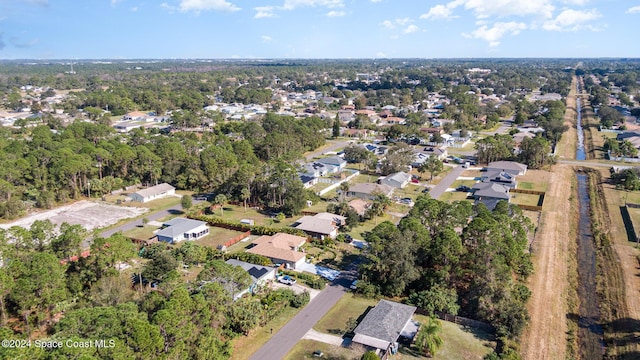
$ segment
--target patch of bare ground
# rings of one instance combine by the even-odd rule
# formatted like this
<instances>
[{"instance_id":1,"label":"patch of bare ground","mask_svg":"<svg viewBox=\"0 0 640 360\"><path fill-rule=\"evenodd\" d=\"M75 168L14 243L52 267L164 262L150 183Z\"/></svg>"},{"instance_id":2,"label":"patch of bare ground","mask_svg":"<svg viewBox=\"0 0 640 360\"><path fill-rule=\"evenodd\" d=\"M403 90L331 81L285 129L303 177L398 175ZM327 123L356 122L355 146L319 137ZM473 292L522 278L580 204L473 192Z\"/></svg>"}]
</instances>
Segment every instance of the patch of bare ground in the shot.
<instances>
[{"instance_id":1,"label":"patch of bare ground","mask_svg":"<svg viewBox=\"0 0 640 360\"><path fill-rule=\"evenodd\" d=\"M555 165L551 170L548 189L535 239L532 245L534 269L534 273L529 282L529 286L532 292L532 296L528 304L530 323L522 338L522 344L521 351L524 359L565 359L567 325L566 320L567 308L565 299L568 286L567 280L568 242L574 240L567 234L571 234L571 196L570 185L572 181L573 172L570 167L562 165Z\"/></svg>"}]
</instances>

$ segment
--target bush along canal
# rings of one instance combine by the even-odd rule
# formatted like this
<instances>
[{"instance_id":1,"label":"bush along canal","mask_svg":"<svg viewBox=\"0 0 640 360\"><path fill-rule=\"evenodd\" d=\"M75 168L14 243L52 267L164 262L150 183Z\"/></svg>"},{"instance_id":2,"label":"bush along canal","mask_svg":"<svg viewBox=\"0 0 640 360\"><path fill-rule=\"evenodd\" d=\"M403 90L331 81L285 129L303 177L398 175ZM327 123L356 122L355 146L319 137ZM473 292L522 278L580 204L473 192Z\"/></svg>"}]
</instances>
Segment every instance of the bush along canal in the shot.
<instances>
[{"instance_id":1,"label":"bush along canal","mask_svg":"<svg viewBox=\"0 0 640 360\"><path fill-rule=\"evenodd\" d=\"M577 236L577 251L578 285L577 294L579 299L578 318L578 340L580 359L602 359L604 355L603 329L600 323L600 313L598 305L597 284L596 249L591 226L590 211L590 198L588 186L588 175L584 173L577 173L578 188L579 218Z\"/></svg>"}]
</instances>

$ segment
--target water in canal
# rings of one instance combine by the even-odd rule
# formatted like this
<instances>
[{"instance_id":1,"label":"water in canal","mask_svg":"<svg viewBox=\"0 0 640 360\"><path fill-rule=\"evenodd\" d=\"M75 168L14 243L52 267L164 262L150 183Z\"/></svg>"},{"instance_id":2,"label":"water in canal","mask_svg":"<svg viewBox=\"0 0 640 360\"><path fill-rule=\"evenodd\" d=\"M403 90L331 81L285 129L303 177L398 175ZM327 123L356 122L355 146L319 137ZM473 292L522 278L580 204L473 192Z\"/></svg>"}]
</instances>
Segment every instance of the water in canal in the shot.
<instances>
[{"instance_id":1,"label":"water in canal","mask_svg":"<svg viewBox=\"0 0 640 360\"><path fill-rule=\"evenodd\" d=\"M586 160L586 156L584 142L584 132L582 127L581 110L581 99L578 97L576 100L577 122L577 134L578 138L576 154L576 160Z\"/></svg>"},{"instance_id":2,"label":"water in canal","mask_svg":"<svg viewBox=\"0 0 640 360\"><path fill-rule=\"evenodd\" d=\"M580 302L578 318L578 341L580 354L582 359L602 359L604 354L603 330L600 324L600 315L597 301L596 284L596 250L590 221L590 201L587 175L583 173L577 173L578 186L579 218L577 237L578 287L577 291Z\"/></svg>"}]
</instances>

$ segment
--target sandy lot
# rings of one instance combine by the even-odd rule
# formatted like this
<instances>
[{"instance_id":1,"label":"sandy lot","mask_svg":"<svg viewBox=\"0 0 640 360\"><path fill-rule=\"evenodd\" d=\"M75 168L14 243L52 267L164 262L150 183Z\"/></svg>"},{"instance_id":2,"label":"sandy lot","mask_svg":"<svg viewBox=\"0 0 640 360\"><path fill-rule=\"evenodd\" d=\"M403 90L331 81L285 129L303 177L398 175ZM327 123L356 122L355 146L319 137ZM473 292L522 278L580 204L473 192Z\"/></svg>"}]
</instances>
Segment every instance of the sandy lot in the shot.
<instances>
[{"instance_id":1,"label":"sandy lot","mask_svg":"<svg viewBox=\"0 0 640 360\"><path fill-rule=\"evenodd\" d=\"M90 231L94 229L112 225L123 219L136 217L143 214L149 210L145 208L129 207L97 203L83 200L78 202L43 212L34 213L16 221L10 223L0 224L0 228L7 229L13 226L18 226L28 228L37 220L49 220L55 224L60 225L65 222L71 224L77 224L81 225Z\"/></svg>"}]
</instances>

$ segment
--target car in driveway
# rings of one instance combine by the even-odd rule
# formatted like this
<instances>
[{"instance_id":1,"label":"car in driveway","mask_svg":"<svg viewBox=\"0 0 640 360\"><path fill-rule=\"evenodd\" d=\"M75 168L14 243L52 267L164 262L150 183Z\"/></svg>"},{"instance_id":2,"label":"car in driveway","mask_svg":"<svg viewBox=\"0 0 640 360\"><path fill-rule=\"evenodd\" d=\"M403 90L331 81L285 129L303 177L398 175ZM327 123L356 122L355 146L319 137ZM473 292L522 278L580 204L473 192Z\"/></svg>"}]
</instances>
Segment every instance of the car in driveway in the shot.
<instances>
[{"instance_id":1,"label":"car in driveway","mask_svg":"<svg viewBox=\"0 0 640 360\"><path fill-rule=\"evenodd\" d=\"M279 278L278 281L279 282L283 284L290 285L294 285L296 282L297 281L293 278L287 275L286 275Z\"/></svg>"},{"instance_id":2,"label":"car in driveway","mask_svg":"<svg viewBox=\"0 0 640 360\"><path fill-rule=\"evenodd\" d=\"M470 187L463 185L456 188L457 191L464 192L468 192L472 189Z\"/></svg>"}]
</instances>

